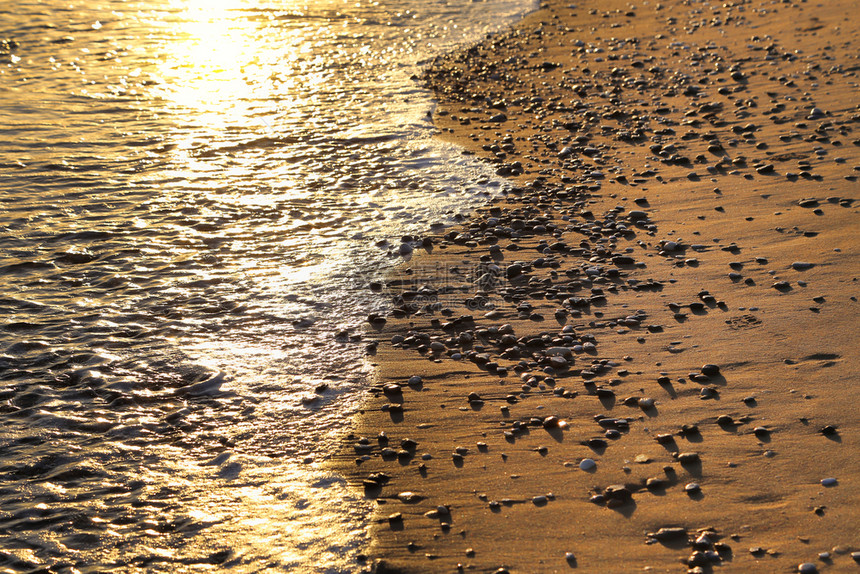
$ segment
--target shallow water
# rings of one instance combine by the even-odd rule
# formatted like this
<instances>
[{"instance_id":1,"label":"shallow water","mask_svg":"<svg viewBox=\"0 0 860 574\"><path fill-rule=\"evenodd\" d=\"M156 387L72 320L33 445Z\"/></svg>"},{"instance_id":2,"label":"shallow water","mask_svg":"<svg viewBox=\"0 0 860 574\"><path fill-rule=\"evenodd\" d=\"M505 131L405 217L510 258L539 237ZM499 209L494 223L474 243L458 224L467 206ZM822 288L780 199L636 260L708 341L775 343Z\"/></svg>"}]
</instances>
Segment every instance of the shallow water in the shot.
<instances>
[{"instance_id":1,"label":"shallow water","mask_svg":"<svg viewBox=\"0 0 860 574\"><path fill-rule=\"evenodd\" d=\"M107 1L13 0L0 6L0 77L0 542L0 568L16 571L182 571L229 567L235 571L354 572L360 568L355 556L365 547L366 504L319 466L359 405L366 372L359 330L364 316L386 304L367 289L398 257L400 237L468 211L503 186L484 168L430 137L431 96L410 78L434 54L503 27L533 6L524 0L386 0L377 2Z\"/></svg>"}]
</instances>

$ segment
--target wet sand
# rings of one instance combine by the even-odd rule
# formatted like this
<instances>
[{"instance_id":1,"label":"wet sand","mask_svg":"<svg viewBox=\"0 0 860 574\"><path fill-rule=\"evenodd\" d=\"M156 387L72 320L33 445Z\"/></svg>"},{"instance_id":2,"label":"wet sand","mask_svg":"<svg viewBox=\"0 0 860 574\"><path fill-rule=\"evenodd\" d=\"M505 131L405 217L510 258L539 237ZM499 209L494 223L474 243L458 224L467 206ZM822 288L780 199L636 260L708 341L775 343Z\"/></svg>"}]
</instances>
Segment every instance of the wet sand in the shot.
<instances>
[{"instance_id":1,"label":"wet sand","mask_svg":"<svg viewBox=\"0 0 860 574\"><path fill-rule=\"evenodd\" d=\"M860 151L857 2L800 3L571 2L551 0L509 32L437 61L425 78L440 99L434 118L443 136L492 163L518 186L457 227L427 236L382 288L390 291L397 307L389 318L370 321L378 381L336 465L377 504L368 563L377 572L685 572L852 572L860 570L860 468L857 370L860 316Z\"/></svg>"}]
</instances>

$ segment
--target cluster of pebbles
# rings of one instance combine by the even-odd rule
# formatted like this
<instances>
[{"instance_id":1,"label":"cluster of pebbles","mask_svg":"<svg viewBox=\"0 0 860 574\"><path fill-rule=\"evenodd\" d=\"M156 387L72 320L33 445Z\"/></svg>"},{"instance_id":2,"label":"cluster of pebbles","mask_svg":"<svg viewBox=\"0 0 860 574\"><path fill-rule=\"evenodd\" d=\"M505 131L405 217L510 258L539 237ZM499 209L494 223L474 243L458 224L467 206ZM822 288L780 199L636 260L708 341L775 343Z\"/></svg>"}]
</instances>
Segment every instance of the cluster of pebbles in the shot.
<instances>
[{"instance_id":1,"label":"cluster of pebbles","mask_svg":"<svg viewBox=\"0 0 860 574\"><path fill-rule=\"evenodd\" d=\"M584 514L595 508L629 522L641 506L651 509L645 545L674 550L678 571L707 572L729 563L751 571L786 570L782 552L750 544L756 533L734 531L742 518L726 516L725 525L697 524L695 508L725 484L738 464L726 455L777 457L781 435L795 422L768 418L756 411L771 391L765 382L736 398L735 381L747 357L691 363L676 358L692 348L686 338L668 339L684 325L719 318L725 333L741 337L762 326L760 304L777 304L809 286L808 276L831 263L756 248L736 229L723 229L719 239L667 227L674 208L692 225L722 216L738 203L727 196L755 191L756 198L815 218L856 216L860 107L843 100L857 88L855 68L837 57L844 52L795 49L816 27L795 27L796 36L780 39L763 24L776 8L746 1L719 5L678 2L670 6L613 2L592 9L551 1L523 25L432 63L424 78L442 100L435 122L515 182L509 194L475 213L461 225L410 244L411 259L384 286L392 292L393 310L389 317L369 316L382 378L372 391L365 423L348 441L355 479L381 506L375 572L475 571L557 571L588 566L593 571L623 571L630 565L593 562L583 531L582 551L565 546L531 566L511 565L492 516L524 517L525 509L550 513L564 503ZM789 566L805 573L860 561L856 528L843 545L818 550L817 560ZM651 376L644 371L636 349L652 349L656 341L669 341L662 349L667 366ZM843 426L820 418L799 421L818 430L814 440L842 445ZM660 186L690 186L690 206L658 204ZM768 228L761 233L812 241L818 236L813 219L810 227ZM839 362L840 355L812 354L784 364ZM817 293L809 298L807 315L820 313L832 297ZM782 3L780 18L809 17L798 4ZM554 534L551 518L535 518L536 537ZM829 492L841 488L840 477L820 476L815 481ZM559 467L573 474L547 489ZM474 536L457 523L494 531ZM824 517L830 510L817 504L806 513ZM759 215L751 211L737 221L752 224ZM817 556L811 545L790 555ZM662 513L652 510L663 499L671 499ZM856 29L843 44L855 46Z\"/></svg>"}]
</instances>

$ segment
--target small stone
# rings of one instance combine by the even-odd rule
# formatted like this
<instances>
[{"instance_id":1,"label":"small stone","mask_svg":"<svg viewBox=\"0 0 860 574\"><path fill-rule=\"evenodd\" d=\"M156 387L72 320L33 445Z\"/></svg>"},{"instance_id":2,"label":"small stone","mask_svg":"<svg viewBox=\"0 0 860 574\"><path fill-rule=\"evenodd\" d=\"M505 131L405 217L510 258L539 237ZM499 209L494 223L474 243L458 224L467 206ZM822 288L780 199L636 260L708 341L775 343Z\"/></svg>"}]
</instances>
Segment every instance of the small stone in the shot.
<instances>
[{"instance_id":1,"label":"small stone","mask_svg":"<svg viewBox=\"0 0 860 574\"><path fill-rule=\"evenodd\" d=\"M680 453L677 458L681 464L692 464L701 462L699 454L695 452L687 452L683 453Z\"/></svg>"},{"instance_id":2,"label":"small stone","mask_svg":"<svg viewBox=\"0 0 860 574\"><path fill-rule=\"evenodd\" d=\"M416 493L409 491L405 491L398 494L397 497L401 502L409 504L418 502L424 499L422 496Z\"/></svg>"},{"instance_id":3,"label":"small stone","mask_svg":"<svg viewBox=\"0 0 860 574\"><path fill-rule=\"evenodd\" d=\"M812 120L819 119L826 116L826 113L818 107L814 107L810 112L806 119Z\"/></svg>"},{"instance_id":4,"label":"small stone","mask_svg":"<svg viewBox=\"0 0 860 574\"><path fill-rule=\"evenodd\" d=\"M646 487L650 490L661 490L666 488L667 484L666 479L658 477L651 477L646 480Z\"/></svg>"},{"instance_id":5,"label":"small stone","mask_svg":"<svg viewBox=\"0 0 860 574\"><path fill-rule=\"evenodd\" d=\"M649 410L655 407L655 402L653 398L643 398L638 400L638 405L641 409L645 410Z\"/></svg>"},{"instance_id":6,"label":"small stone","mask_svg":"<svg viewBox=\"0 0 860 574\"><path fill-rule=\"evenodd\" d=\"M828 487L832 487L838 485L838 480L835 478L825 478L820 481L822 486Z\"/></svg>"},{"instance_id":7,"label":"small stone","mask_svg":"<svg viewBox=\"0 0 860 574\"><path fill-rule=\"evenodd\" d=\"M507 267L506 272L506 276L509 278L514 278L522 274L523 270L522 265L514 264Z\"/></svg>"},{"instance_id":8,"label":"small stone","mask_svg":"<svg viewBox=\"0 0 860 574\"><path fill-rule=\"evenodd\" d=\"M818 571L816 565L812 563L803 563L798 566L798 572L801 574L816 574Z\"/></svg>"},{"instance_id":9,"label":"small stone","mask_svg":"<svg viewBox=\"0 0 860 574\"><path fill-rule=\"evenodd\" d=\"M716 421L718 425L725 426L730 426L735 425L734 420L731 416L723 414L719 416Z\"/></svg>"},{"instance_id":10,"label":"small stone","mask_svg":"<svg viewBox=\"0 0 860 574\"><path fill-rule=\"evenodd\" d=\"M668 444L674 442L674 438L673 435L666 433L656 434L655 439L659 444Z\"/></svg>"},{"instance_id":11,"label":"small stone","mask_svg":"<svg viewBox=\"0 0 860 574\"><path fill-rule=\"evenodd\" d=\"M687 532L685 528L681 527L665 527L660 529L653 535L657 540L663 542L676 540L687 537Z\"/></svg>"},{"instance_id":12,"label":"small stone","mask_svg":"<svg viewBox=\"0 0 860 574\"><path fill-rule=\"evenodd\" d=\"M691 555L687 560L688 567L689 566L703 567L710 564L710 562L707 557L703 552L699 551L694 551Z\"/></svg>"},{"instance_id":13,"label":"small stone","mask_svg":"<svg viewBox=\"0 0 860 574\"><path fill-rule=\"evenodd\" d=\"M596 463L593 459L589 458L584 458L579 464L579 468L584 471L588 471L592 470L596 468Z\"/></svg>"},{"instance_id":14,"label":"small stone","mask_svg":"<svg viewBox=\"0 0 860 574\"><path fill-rule=\"evenodd\" d=\"M684 488L686 493L690 495L696 494L701 492L701 488L699 484L694 482L686 484Z\"/></svg>"},{"instance_id":15,"label":"small stone","mask_svg":"<svg viewBox=\"0 0 860 574\"><path fill-rule=\"evenodd\" d=\"M701 373L709 377L714 377L720 375L720 370L719 366L712 364L706 364L701 367Z\"/></svg>"},{"instance_id":16,"label":"small stone","mask_svg":"<svg viewBox=\"0 0 860 574\"><path fill-rule=\"evenodd\" d=\"M632 500L632 493L623 485L617 484L608 486L605 488L603 494L606 500L618 502L623 504Z\"/></svg>"}]
</instances>

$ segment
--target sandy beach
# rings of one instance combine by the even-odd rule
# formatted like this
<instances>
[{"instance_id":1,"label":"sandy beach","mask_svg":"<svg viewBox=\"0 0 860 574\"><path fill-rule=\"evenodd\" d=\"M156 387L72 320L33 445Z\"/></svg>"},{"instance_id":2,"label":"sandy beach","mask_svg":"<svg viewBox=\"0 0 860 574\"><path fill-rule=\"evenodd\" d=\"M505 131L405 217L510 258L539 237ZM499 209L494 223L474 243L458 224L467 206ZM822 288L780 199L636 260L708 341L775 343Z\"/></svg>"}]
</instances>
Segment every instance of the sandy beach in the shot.
<instances>
[{"instance_id":1,"label":"sandy beach","mask_svg":"<svg viewBox=\"0 0 860 574\"><path fill-rule=\"evenodd\" d=\"M376 368L375 388L334 466L376 505L368 567L376 572L860 572L860 392L857 385L860 314L860 118L857 2L580 2L549 0L512 30L434 62L424 78L440 100L433 118L442 136L494 165L517 186L457 226L411 239L412 253L387 281L371 287L391 293L396 307L390 317L369 317L370 359Z\"/></svg>"}]
</instances>

